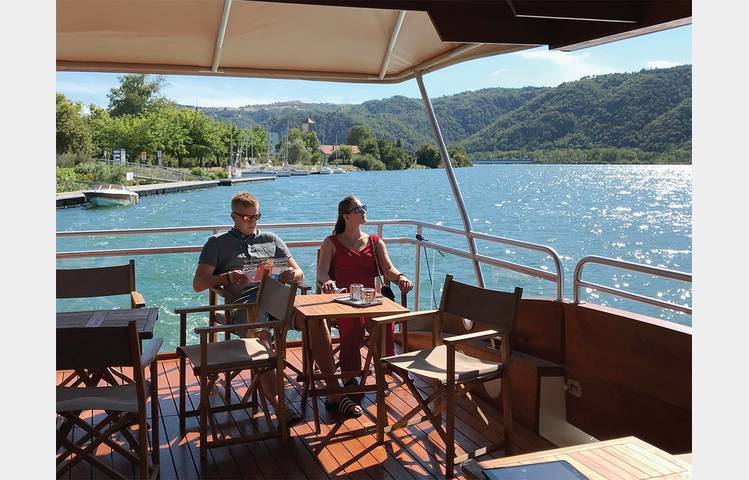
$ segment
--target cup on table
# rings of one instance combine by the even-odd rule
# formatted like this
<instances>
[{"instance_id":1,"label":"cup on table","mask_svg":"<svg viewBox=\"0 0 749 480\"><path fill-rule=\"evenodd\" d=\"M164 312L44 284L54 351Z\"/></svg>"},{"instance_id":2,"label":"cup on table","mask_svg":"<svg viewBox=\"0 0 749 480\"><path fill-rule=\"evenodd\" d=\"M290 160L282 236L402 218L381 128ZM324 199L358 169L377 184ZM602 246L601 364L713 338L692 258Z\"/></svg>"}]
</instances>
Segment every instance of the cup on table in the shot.
<instances>
[{"instance_id":1,"label":"cup on table","mask_svg":"<svg viewBox=\"0 0 749 480\"><path fill-rule=\"evenodd\" d=\"M362 299L362 294L363 284L351 284L350 287L349 291L351 292L351 300L354 301L361 301Z\"/></svg>"},{"instance_id":2,"label":"cup on table","mask_svg":"<svg viewBox=\"0 0 749 480\"><path fill-rule=\"evenodd\" d=\"M376 293L374 288L362 288L361 290L361 294L363 303L369 304L373 303L375 299Z\"/></svg>"}]
</instances>

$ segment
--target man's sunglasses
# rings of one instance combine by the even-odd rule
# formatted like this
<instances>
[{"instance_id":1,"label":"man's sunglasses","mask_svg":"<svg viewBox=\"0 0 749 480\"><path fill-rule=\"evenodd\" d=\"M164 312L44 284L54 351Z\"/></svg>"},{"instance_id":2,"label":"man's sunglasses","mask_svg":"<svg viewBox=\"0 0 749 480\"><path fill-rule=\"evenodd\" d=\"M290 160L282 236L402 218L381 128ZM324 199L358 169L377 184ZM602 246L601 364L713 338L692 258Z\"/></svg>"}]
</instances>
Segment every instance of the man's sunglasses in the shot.
<instances>
[{"instance_id":1,"label":"man's sunglasses","mask_svg":"<svg viewBox=\"0 0 749 480\"><path fill-rule=\"evenodd\" d=\"M252 215L244 215L233 211L232 214L237 216L243 220L250 222L248 221L259 220L263 214L259 213Z\"/></svg>"},{"instance_id":2,"label":"man's sunglasses","mask_svg":"<svg viewBox=\"0 0 749 480\"><path fill-rule=\"evenodd\" d=\"M367 212L367 205L365 204L361 204L363 205L358 205L353 208L349 213L362 213Z\"/></svg>"}]
</instances>

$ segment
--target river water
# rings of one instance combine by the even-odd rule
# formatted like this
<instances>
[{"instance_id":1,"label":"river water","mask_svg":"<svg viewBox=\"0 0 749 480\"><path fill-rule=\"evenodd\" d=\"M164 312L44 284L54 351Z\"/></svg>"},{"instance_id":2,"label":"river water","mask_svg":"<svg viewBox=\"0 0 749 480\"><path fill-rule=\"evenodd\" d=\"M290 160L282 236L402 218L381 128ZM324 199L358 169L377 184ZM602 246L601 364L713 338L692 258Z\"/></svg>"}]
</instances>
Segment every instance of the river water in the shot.
<instances>
[{"instance_id":1,"label":"river water","mask_svg":"<svg viewBox=\"0 0 749 480\"><path fill-rule=\"evenodd\" d=\"M692 166L522 165L485 165L455 170L474 231L550 246L561 256L565 275L564 296L571 299L575 264L584 256L598 255L691 273L692 247ZM57 231L118 229L181 226L228 225L230 196L239 191L250 191L260 198L263 223L334 222L338 200L353 193L369 206L369 219L414 219L462 229L460 215L443 169L352 173L280 178L268 181L141 198L139 204L130 207L57 209ZM207 294L192 292L191 280L199 254L136 255L137 289L144 294L147 305L161 307L156 334L165 338L164 352L176 346L178 321L173 308L207 304ZM585 268L583 279L684 305L691 305L691 284L594 265ZM58 238L57 252L154 246L203 245L207 233L184 234ZM445 273L451 273L459 280L475 283L472 265L467 259L426 250L421 253L421 308L430 308L438 301ZM555 297L555 284L491 266L482 266L486 287L501 289L524 288L524 297L536 296ZM556 267L545 254L479 240L478 247L481 254L553 272ZM583 291L581 299L689 325L692 317L597 292ZM388 248L396 266L413 280L415 271L415 246L392 244ZM127 305L126 298L57 300L58 311ZM122 264L129 258L108 257L57 261L60 268ZM314 284L315 248L302 248L292 252L304 271L308 283ZM466 250L466 241L460 237L427 229L422 233L428 240ZM330 229L276 231L286 240L322 239ZM386 226L384 237L415 236L415 227Z\"/></svg>"}]
</instances>

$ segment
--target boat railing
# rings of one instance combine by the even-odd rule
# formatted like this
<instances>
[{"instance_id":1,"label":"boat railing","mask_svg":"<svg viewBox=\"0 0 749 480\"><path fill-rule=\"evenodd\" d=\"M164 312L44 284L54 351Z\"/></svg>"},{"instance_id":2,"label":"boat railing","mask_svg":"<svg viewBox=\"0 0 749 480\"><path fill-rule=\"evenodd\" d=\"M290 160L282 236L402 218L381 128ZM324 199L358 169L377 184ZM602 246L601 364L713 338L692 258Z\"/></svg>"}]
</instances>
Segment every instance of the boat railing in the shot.
<instances>
[{"instance_id":1,"label":"boat railing","mask_svg":"<svg viewBox=\"0 0 749 480\"><path fill-rule=\"evenodd\" d=\"M563 270L560 257L555 250L547 246L476 232L469 233L473 238L497 244L509 245L543 253L551 257L557 272L549 271L480 254L473 255L468 251L424 239L422 235L425 229L429 229L457 235L465 238L465 232L461 229L409 219L392 219L390 220L370 220L367 224L377 228L377 233L389 244L410 244L416 247L414 278L415 292L414 308L419 309L421 266L421 249L426 248L515 272L552 282L556 285L556 301L563 300ZM231 225L211 225L205 226L168 227L129 229L73 231L58 231L57 238L91 236L148 235L176 233L208 232L215 234L229 229ZM172 246L57 252L56 258L60 260L64 259L79 258L186 253L200 252L203 245L191 245L187 246ZM295 223L264 224L263 227L270 230L333 228L334 222L307 222ZM385 237L384 230L386 226L413 226L416 230L415 235L407 237ZM291 240L286 242L290 249L319 247L322 242L319 238L312 240Z\"/></svg>"},{"instance_id":2,"label":"boat railing","mask_svg":"<svg viewBox=\"0 0 749 480\"><path fill-rule=\"evenodd\" d=\"M479 264L492 266L554 283L556 287L555 300L560 301L564 298L564 273L560 256L552 247L478 232L469 232L469 237L494 244L508 245L546 254L554 264L555 271L550 271L481 254L472 255L469 251L424 239L423 233L427 230L439 231L466 238L465 232L461 229L410 219L368 220L368 225L375 227L378 233L389 244L409 244L415 246L414 308L419 310L421 267L421 249L425 248L471 260L476 260ZM587 256L580 260L574 269L573 292L573 301L580 304L580 288L589 288L634 301L689 314L693 311L690 307L673 303L607 286L582 280L582 272L585 265L598 264L691 283L692 274L597 256ZM146 235L204 232L214 234L230 229L231 225L209 225L203 226L168 227L105 230L61 231L56 233L57 238L93 236ZM203 245L150 247L56 252L57 260L80 258L187 253L199 253ZM272 230L332 229L334 222L292 223L263 224L263 227ZM290 240L286 242L289 248L317 248L322 244L321 239ZM415 235L385 237L385 227L415 227Z\"/></svg>"},{"instance_id":3,"label":"boat railing","mask_svg":"<svg viewBox=\"0 0 749 480\"><path fill-rule=\"evenodd\" d=\"M584 281L581 278L583 270L586 265L595 264L648 274L660 277L692 283L692 274L658 267L648 266L626 261L597 256L586 256L579 261L575 267L573 285L573 300L575 304L580 304L580 287L588 288L631 300L692 315L691 307L661 300L654 298L595 283Z\"/></svg>"}]
</instances>

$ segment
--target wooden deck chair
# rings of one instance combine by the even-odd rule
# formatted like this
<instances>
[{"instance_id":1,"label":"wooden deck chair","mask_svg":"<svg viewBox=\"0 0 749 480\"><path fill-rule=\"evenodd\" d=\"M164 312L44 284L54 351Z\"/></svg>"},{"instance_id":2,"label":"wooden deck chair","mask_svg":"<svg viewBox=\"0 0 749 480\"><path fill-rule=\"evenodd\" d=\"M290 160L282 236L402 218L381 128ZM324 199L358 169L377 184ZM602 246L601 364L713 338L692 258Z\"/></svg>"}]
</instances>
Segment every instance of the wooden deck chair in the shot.
<instances>
[{"instance_id":1,"label":"wooden deck chair","mask_svg":"<svg viewBox=\"0 0 749 480\"><path fill-rule=\"evenodd\" d=\"M179 404L180 432L185 433L185 421L188 416L199 416L200 459L202 464L207 458L207 449L268 438L274 436L280 437L282 442L286 442L289 434L286 418L284 390L284 378L286 334L293 318L293 308L297 285L283 285L266 274L261 283L256 304L227 304L199 307L174 309L180 316L180 342L177 351L180 356L180 381ZM254 392L259 392L261 406L271 431L230 438L220 438L213 417L214 413L250 408L257 412L257 406L253 398ZM235 309L246 309L248 323L195 328L194 332L200 336L199 344L186 345L186 320L188 314L221 311L229 312ZM209 334L243 329L270 328L273 332L273 345L269 349L258 338L238 338L208 342ZM185 367L188 358L200 385L200 404L197 410L186 410L186 384ZM244 370L252 371L251 384L239 402L231 402L231 380ZM219 374L224 374L228 380L224 386L227 393L224 397L224 405L210 406L209 393L216 386ZM274 370L277 393L275 398L262 390L259 380L260 374ZM279 423L278 429L273 427L266 401L274 407ZM257 322L261 312L265 312L273 319L269 322ZM211 428L211 440L207 434Z\"/></svg>"},{"instance_id":2,"label":"wooden deck chair","mask_svg":"<svg viewBox=\"0 0 749 480\"><path fill-rule=\"evenodd\" d=\"M128 264L115 266L73 269L56 269L56 299L62 299L107 296L125 294L130 294L131 308L140 308L145 306L144 298L136 289L135 260L130 260Z\"/></svg>"},{"instance_id":3,"label":"wooden deck chair","mask_svg":"<svg viewBox=\"0 0 749 480\"><path fill-rule=\"evenodd\" d=\"M57 433L57 477L64 475L80 461L85 461L110 476L116 478L131 478L133 471L119 472L111 468L111 459L102 460L96 456L96 449L103 444L109 446L114 454L120 454L138 467L140 479L157 478L159 470L158 372L156 357L163 339L151 339L142 354L135 320L126 326L87 328L69 328L57 330L56 356L58 370L91 369L104 369L116 367L132 367L133 376L132 383L80 387L60 386L56 387L56 411L59 419ZM79 416L81 411L104 410L104 418L93 425ZM146 401L151 398L151 466L148 460L148 450ZM86 433L76 440L69 438L70 424ZM120 432L128 442L129 448L114 440L113 436ZM150 367L150 382L145 380L145 366ZM137 425L137 440L129 428Z\"/></svg>"},{"instance_id":4,"label":"wooden deck chair","mask_svg":"<svg viewBox=\"0 0 749 480\"><path fill-rule=\"evenodd\" d=\"M414 312L370 319L370 324L375 336L375 367L378 386L377 399L377 443L383 443L385 433L428 420L446 444L446 476L451 479L454 475L455 465L474 457L502 448L510 455L512 447L512 416L510 390L510 377L511 343L522 293L522 288L515 288L514 293L491 290L468 285L453 280L452 275L446 275L439 310ZM456 457L454 440L455 420L455 406L457 399L475 385L501 378L501 402L505 441ZM432 323L432 348L409 352L389 357L382 357L383 326L389 323L429 319ZM387 367L402 379L419 404L391 426L387 425L384 370ZM491 338L501 336L500 363L472 357L455 349L465 342ZM441 331L446 313L475 321L474 326L483 330L441 339ZM409 374L419 376L436 386L428 397L421 397ZM447 425L442 427L442 413ZM421 410L425 414L418 417ZM429 406L434 401L434 407Z\"/></svg>"},{"instance_id":5,"label":"wooden deck chair","mask_svg":"<svg viewBox=\"0 0 749 480\"><path fill-rule=\"evenodd\" d=\"M70 269L56 269L56 299L63 299L95 297L118 295L130 295L130 308L140 308L145 307L145 302L143 297L136 289L135 260L130 260L128 264L114 266ZM70 374L60 385L78 386L82 381L79 370Z\"/></svg>"}]
</instances>

